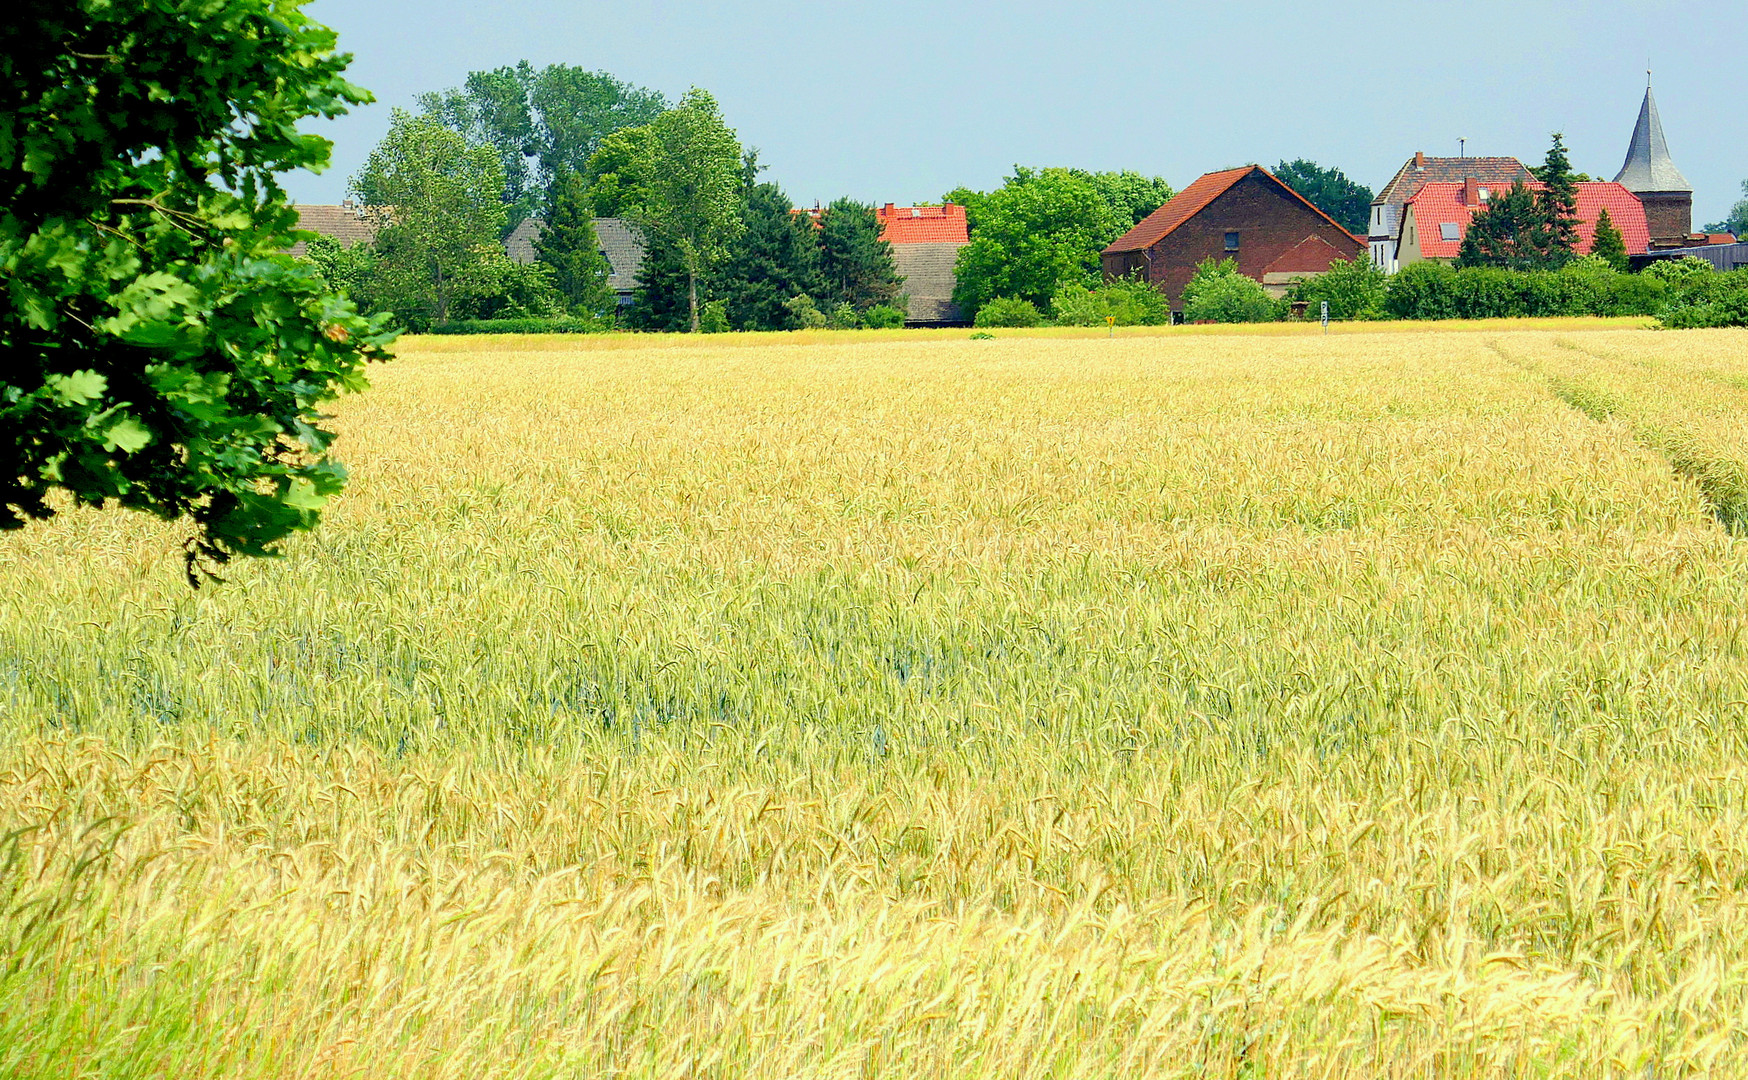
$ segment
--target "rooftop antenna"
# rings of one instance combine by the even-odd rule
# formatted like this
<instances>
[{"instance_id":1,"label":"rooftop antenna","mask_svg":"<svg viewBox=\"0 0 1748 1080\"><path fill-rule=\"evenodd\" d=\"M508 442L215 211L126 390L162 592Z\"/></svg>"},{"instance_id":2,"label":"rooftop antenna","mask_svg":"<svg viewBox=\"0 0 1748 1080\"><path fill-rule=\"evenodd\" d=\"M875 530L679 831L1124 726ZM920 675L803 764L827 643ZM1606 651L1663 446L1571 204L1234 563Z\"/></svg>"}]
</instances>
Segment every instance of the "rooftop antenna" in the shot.
<instances>
[{"instance_id":1,"label":"rooftop antenna","mask_svg":"<svg viewBox=\"0 0 1748 1080\"><path fill-rule=\"evenodd\" d=\"M1459 137L1459 158L1466 158L1466 138Z\"/></svg>"}]
</instances>

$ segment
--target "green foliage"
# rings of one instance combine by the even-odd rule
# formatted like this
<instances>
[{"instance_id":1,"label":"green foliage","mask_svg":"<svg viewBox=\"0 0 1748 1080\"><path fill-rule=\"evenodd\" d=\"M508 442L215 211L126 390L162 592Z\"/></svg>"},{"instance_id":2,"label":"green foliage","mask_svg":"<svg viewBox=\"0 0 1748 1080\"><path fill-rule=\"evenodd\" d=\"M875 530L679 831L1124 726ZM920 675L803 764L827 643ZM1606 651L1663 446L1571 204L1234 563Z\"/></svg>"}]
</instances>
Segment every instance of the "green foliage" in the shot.
<instances>
[{"instance_id":1,"label":"green foliage","mask_svg":"<svg viewBox=\"0 0 1748 1080\"><path fill-rule=\"evenodd\" d=\"M1002 327L1019 328L1036 327L1042 325L1043 317L1037 306L1027 299L1011 297L998 297L990 300L977 310L974 325L978 327Z\"/></svg>"},{"instance_id":2,"label":"green foliage","mask_svg":"<svg viewBox=\"0 0 1748 1080\"><path fill-rule=\"evenodd\" d=\"M1277 321L1285 317L1285 304L1269 295L1260 283L1240 273L1234 260L1209 259L1199 264L1182 294L1185 321L1192 322L1240 323Z\"/></svg>"},{"instance_id":3,"label":"green foliage","mask_svg":"<svg viewBox=\"0 0 1748 1080\"><path fill-rule=\"evenodd\" d=\"M1647 315L1656 313L1664 303L1669 289L1654 276L1621 274L1599 258L1585 256L1556 271L1516 271L1487 267L1461 269L1430 262L1414 263L1389 279L1384 308L1391 317L1406 319L1468 319L1600 315Z\"/></svg>"},{"instance_id":4,"label":"green foliage","mask_svg":"<svg viewBox=\"0 0 1748 1080\"><path fill-rule=\"evenodd\" d=\"M1275 176L1331 217L1347 231L1363 237L1370 228L1370 209L1374 194L1371 189L1350 179L1338 168L1324 168L1307 159L1296 159L1291 162L1281 161L1274 171Z\"/></svg>"},{"instance_id":5,"label":"green foliage","mask_svg":"<svg viewBox=\"0 0 1748 1080\"><path fill-rule=\"evenodd\" d=\"M1301 281L1290 288L1287 297L1288 303L1303 302L1308 304L1308 315L1320 318L1322 302L1328 302L1330 318L1342 320L1373 320L1385 318L1385 298L1389 276L1366 256L1336 262L1324 273Z\"/></svg>"},{"instance_id":6,"label":"green foliage","mask_svg":"<svg viewBox=\"0 0 1748 1080\"><path fill-rule=\"evenodd\" d=\"M1543 166L1535 170L1544 187L1532 193L1521 181L1472 217L1455 264L1460 268L1493 267L1514 270L1556 270L1577 256L1576 181L1567 159L1562 135L1555 133Z\"/></svg>"},{"instance_id":7,"label":"green foliage","mask_svg":"<svg viewBox=\"0 0 1748 1080\"><path fill-rule=\"evenodd\" d=\"M855 308L849 302L840 302L831 308L826 315L828 329L858 329L863 325Z\"/></svg>"},{"instance_id":8,"label":"green foliage","mask_svg":"<svg viewBox=\"0 0 1748 1080\"><path fill-rule=\"evenodd\" d=\"M440 327L434 327L428 332L441 335L518 334L574 334L603 332L613 329L611 320L572 316L554 318L541 318L461 319L453 320Z\"/></svg>"},{"instance_id":9,"label":"green foliage","mask_svg":"<svg viewBox=\"0 0 1748 1080\"><path fill-rule=\"evenodd\" d=\"M901 281L893 261L891 245L880 237L880 227L873 208L844 197L832 202L822 215L818 235L820 272L823 282L822 302L832 306L847 304L857 312L876 305L890 304L899 291Z\"/></svg>"},{"instance_id":10,"label":"green foliage","mask_svg":"<svg viewBox=\"0 0 1748 1080\"><path fill-rule=\"evenodd\" d=\"M904 327L906 316L905 312L897 307L889 305L875 305L861 314L863 324L870 329L898 329Z\"/></svg>"},{"instance_id":11,"label":"green foliage","mask_svg":"<svg viewBox=\"0 0 1748 1080\"><path fill-rule=\"evenodd\" d=\"M317 236L306 242L304 258L315 267L323 282L329 290L352 299L361 310L370 310L370 286L374 272L374 252L369 244L359 242L346 246L331 237Z\"/></svg>"},{"instance_id":12,"label":"green foliage","mask_svg":"<svg viewBox=\"0 0 1748 1080\"><path fill-rule=\"evenodd\" d=\"M1173 197L1173 188L1161 177L1147 177L1132 171L1089 173L1071 170L1087 179L1111 208L1120 230L1101 245L1101 250L1124 231L1143 220Z\"/></svg>"},{"instance_id":13,"label":"green foliage","mask_svg":"<svg viewBox=\"0 0 1748 1080\"><path fill-rule=\"evenodd\" d=\"M561 173L552 186L549 211L542 232L534 244L539 261L550 269L554 288L561 305L569 313L601 316L614 311L617 299L607 284L611 269L601 250L584 184L579 174L568 170Z\"/></svg>"},{"instance_id":14,"label":"green foliage","mask_svg":"<svg viewBox=\"0 0 1748 1080\"><path fill-rule=\"evenodd\" d=\"M815 228L805 216L794 214L791 202L775 183L750 184L745 193L742 214L744 230L728 259L712 277L708 292L727 301L727 315L735 327L744 330L784 330L798 327L786 303L797 294L816 295L823 291L819 270L819 248Z\"/></svg>"},{"instance_id":15,"label":"green foliage","mask_svg":"<svg viewBox=\"0 0 1748 1080\"><path fill-rule=\"evenodd\" d=\"M591 317L594 313L580 312L568 314L556 288L552 268L542 263L519 264L506 258L490 258L479 293L459 298L452 312L452 317L474 319L561 318L569 314Z\"/></svg>"},{"instance_id":16,"label":"green foliage","mask_svg":"<svg viewBox=\"0 0 1748 1080\"><path fill-rule=\"evenodd\" d=\"M691 276L673 245L657 238L647 244L632 303L626 313L626 322L634 329L665 332L683 331L689 328Z\"/></svg>"},{"instance_id":17,"label":"green foliage","mask_svg":"<svg viewBox=\"0 0 1748 1080\"><path fill-rule=\"evenodd\" d=\"M693 87L673 109L667 110L646 127L647 135L635 139L638 155L628 170L637 179L627 192L625 215L636 223L650 242L663 244L674 252L687 273L689 326L695 333L699 328L698 280L726 258L730 244L742 233L742 151L734 132L726 126L714 98L707 92Z\"/></svg>"},{"instance_id":18,"label":"green foliage","mask_svg":"<svg viewBox=\"0 0 1748 1080\"><path fill-rule=\"evenodd\" d=\"M1686 329L1748 326L1748 271L1738 270L1725 273L1692 274L1682 279L1672 287L1669 301L1660 315L1661 326L1668 329Z\"/></svg>"},{"instance_id":19,"label":"green foliage","mask_svg":"<svg viewBox=\"0 0 1748 1080\"><path fill-rule=\"evenodd\" d=\"M1691 255L1673 259L1661 259L1650 262L1642 272L1643 276L1663 281L1673 287L1685 287L1695 278L1706 278L1716 273L1716 267L1706 259Z\"/></svg>"},{"instance_id":20,"label":"green foliage","mask_svg":"<svg viewBox=\"0 0 1748 1080\"><path fill-rule=\"evenodd\" d=\"M1064 285L1051 300L1052 320L1059 325L1086 326L1106 326L1113 317L1116 325L1163 325L1171 322L1170 308L1165 296L1141 277L1114 279L1093 290L1074 284Z\"/></svg>"},{"instance_id":21,"label":"green foliage","mask_svg":"<svg viewBox=\"0 0 1748 1080\"><path fill-rule=\"evenodd\" d=\"M309 528L345 479L319 406L342 392L363 388L365 361L385 358L392 333L333 291L315 265L280 253L300 236L275 173L326 165L330 145L295 128L305 117L334 117L370 97L341 77L349 58L336 52L333 32L308 20L293 0L234 0L196 5L177 0L20 0L0 26L0 79L7 103L0 111L0 350L0 529L51 516L49 493L59 488L87 506L114 502L168 519L191 518L197 531L187 545L189 580L236 555L269 555L290 532Z\"/></svg>"},{"instance_id":22,"label":"green foliage","mask_svg":"<svg viewBox=\"0 0 1748 1080\"><path fill-rule=\"evenodd\" d=\"M731 330L726 301L718 299L703 303L699 313L699 331L705 333L723 333Z\"/></svg>"},{"instance_id":23,"label":"green foliage","mask_svg":"<svg viewBox=\"0 0 1748 1080\"><path fill-rule=\"evenodd\" d=\"M1601 260L1618 272L1627 272L1629 265L1628 256L1622 234L1614 224L1608 210L1605 206L1600 211L1597 219L1592 247L1591 255Z\"/></svg>"},{"instance_id":24,"label":"green foliage","mask_svg":"<svg viewBox=\"0 0 1748 1080\"><path fill-rule=\"evenodd\" d=\"M821 312L813 299L806 295L796 295L784 303L793 325L801 329L815 329L824 328L827 324L827 316Z\"/></svg>"},{"instance_id":25,"label":"green foliage","mask_svg":"<svg viewBox=\"0 0 1748 1080\"><path fill-rule=\"evenodd\" d=\"M1066 283L1092 287L1100 280L1099 252L1133 224L1127 216L1120 216L1103 190L1084 172L1055 168L1036 170L1018 167L999 190L975 200L975 226L970 242L958 255L954 301L963 311L978 311L994 297L1021 297L1036 306L1047 304Z\"/></svg>"},{"instance_id":26,"label":"green foliage","mask_svg":"<svg viewBox=\"0 0 1748 1080\"><path fill-rule=\"evenodd\" d=\"M558 178L567 173L582 173L605 138L617 130L649 124L668 106L660 93L630 85L604 72L592 72L559 63L537 70L525 61L515 66L469 73L463 87L419 96L421 111L463 136L471 146L490 147L498 156L505 179L504 199L508 207L508 228L545 206Z\"/></svg>"},{"instance_id":27,"label":"green foliage","mask_svg":"<svg viewBox=\"0 0 1748 1080\"><path fill-rule=\"evenodd\" d=\"M596 217L629 217L630 208L642 202L646 167L654 151L651 145L652 133L648 126L618 130L605 137L587 163L587 198Z\"/></svg>"},{"instance_id":28,"label":"green foliage","mask_svg":"<svg viewBox=\"0 0 1748 1080\"><path fill-rule=\"evenodd\" d=\"M1741 184L1741 190L1744 198L1734 203L1729 214L1724 220L1705 226L1706 231L1716 233L1729 233L1740 239L1748 238L1748 179Z\"/></svg>"},{"instance_id":29,"label":"green foliage","mask_svg":"<svg viewBox=\"0 0 1748 1080\"><path fill-rule=\"evenodd\" d=\"M453 316L478 313L454 310L460 301L492 297L504 281L510 264L500 242L507 215L500 197L504 182L501 164L490 147L470 147L464 138L432 118L395 110L389 132L352 182L353 190L378 224L371 292L376 305L393 309L411 327L440 325Z\"/></svg>"}]
</instances>

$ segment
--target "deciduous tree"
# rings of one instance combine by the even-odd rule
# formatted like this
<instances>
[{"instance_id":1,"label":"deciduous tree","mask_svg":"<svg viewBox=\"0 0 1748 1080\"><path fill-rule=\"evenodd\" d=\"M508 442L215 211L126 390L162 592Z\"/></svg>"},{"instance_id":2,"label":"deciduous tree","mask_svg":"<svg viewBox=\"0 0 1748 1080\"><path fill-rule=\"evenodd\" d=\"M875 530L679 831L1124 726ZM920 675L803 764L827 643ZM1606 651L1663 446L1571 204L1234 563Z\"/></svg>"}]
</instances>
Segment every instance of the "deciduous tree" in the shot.
<instances>
[{"instance_id":1,"label":"deciduous tree","mask_svg":"<svg viewBox=\"0 0 1748 1080\"><path fill-rule=\"evenodd\" d=\"M1016 167L1014 175L998 190L976 200L976 227L969 244L959 253L954 301L965 312L974 312L997 296L1022 297L1036 306L1046 305L1065 282L1093 286L1100 278L1099 253L1131 225L1085 172L1053 168L1038 170Z\"/></svg>"},{"instance_id":2,"label":"deciduous tree","mask_svg":"<svg viewBox=\"0 0 1748 1080\"><path fill-rule=\"evenodd\" d=\"M7 102L0 110L0 351L0 529L51 516L50 493L58 488L85 505L117 504L195 523L187 548L189 581L237 555L268 555L290 532L309 528L345 478L319 408L338 393L363 388L365 361L384 358L391 333L330 290L314 266L281 253L296 239L295 218L274 174L325 165L330 145L295 126L309 116L333 117L370 97L342 77L349 58L336 52L334 33L306 18L296 0L240 0L196 5L177 0L17 0L0 26L0 84Z\"/></svg>"},{"instance_id":3,"label":"deciduous tree","mask_svg":"<svg viewBox=\"0 0 1748 1080\"><path fill-rule=\"evenodd\" d=\"M1361 236L1366 235L1370 224L1370 208L1375 194L1371 189L1350 179L1338 168L1325 168L1303 158L1289 162L1281 161L1274 170L1276 176L1351 233Z\"/></svg>"}]
</instances>

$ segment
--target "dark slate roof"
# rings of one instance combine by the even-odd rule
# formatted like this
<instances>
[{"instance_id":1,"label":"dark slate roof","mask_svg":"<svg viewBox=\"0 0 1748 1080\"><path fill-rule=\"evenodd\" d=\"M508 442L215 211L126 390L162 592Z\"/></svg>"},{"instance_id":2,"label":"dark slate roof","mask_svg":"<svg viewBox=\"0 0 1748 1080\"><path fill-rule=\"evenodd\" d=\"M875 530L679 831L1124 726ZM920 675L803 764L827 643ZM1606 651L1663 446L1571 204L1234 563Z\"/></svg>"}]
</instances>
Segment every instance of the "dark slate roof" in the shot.
<instances>
[{"instance_id":1,"label":"dark slate roof","mask_svg":"<svg viewBox=\"0 0 1748 1080\"><path fill-rule=\"evenodd\" d=\"M1418 155L1409 159L1373 200L1373 205L1387 205L1404 206L1427 183L1461 183L1473 177L1485 184L1507 186L1519 180L1528 183L1535 178L1516 157L1426 157Z\"/></svg>"},{"instance_id":2,"label":"dark slate roof","mask_svg":"<svg viewBox=\"0 0 1748 1080\"><path fill-rule=\"evenodd\" d=\"M622 295L628 295L636 289L645 251L642 235L636 226L621 218L596 218L594 224L603 255L607 258L610 268L608 283L611 290ZM533 263L537 257L534 244L544 229L543 219L529 218L520 223L505 239L506 252L513 261L524 264Z\"/></svg>"},{"instance_id":3,"label":"dark slate roof","mask_svg":"<svg viewBox=\"0 0 1748 1080\"><path fill-rule=\"evenodd\" d=\"M296 206L299 230L313 232L336 240L343 246L349 247L356 243L371 243L377 234L374 223L363 215L362 208L349 203L337 205L312 204ZM289 249L289 253L295 256L305 255L306 243L300 240Z\"/></svg>"},{"instance_id":4,"label":"dark slate roof","mask_svg":"<svg viewBox=\"0 0 1748 1080\"><path fill-rule=\"evenodd\" d=\"M1691 186L1672 161L1651 89L1647 87L1626 160L1615 181L1636 194L1648 192L1667 193L1674 192L1691 193Z\"/></svg>"},{"instance_id":5,"label":"dark slate roof","mask_svg":"<svg viewBox=\"0 0 1748 1080\"><path fill-rule=\"evenodd\" d=\"M958 242L921 242L892 245L893 260L898 273L903 279L900 291L908 295L907 323L914 325L964 322L963 315L951 299L956 280L955 266L959 251L966 245Z\"/></svg>"}]
</instances>

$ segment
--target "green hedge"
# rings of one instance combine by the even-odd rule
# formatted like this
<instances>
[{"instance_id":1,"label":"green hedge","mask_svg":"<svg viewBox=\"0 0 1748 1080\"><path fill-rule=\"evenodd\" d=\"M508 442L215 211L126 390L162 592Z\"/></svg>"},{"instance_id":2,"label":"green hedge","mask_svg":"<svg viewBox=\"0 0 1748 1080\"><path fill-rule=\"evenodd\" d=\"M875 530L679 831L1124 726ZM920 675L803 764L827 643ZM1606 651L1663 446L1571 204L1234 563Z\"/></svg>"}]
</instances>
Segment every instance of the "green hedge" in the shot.
<instances>
[{"instance_id":1,"label":"green hedge","mask_svg":"<svg viewBox=\"0 0 1748 1080\"><path fill-rule=\"evenodd\" d=\"M1619 273L1598 260L1582 259L1559 271L1515 271L1492 268L1457 269L1444 264L1425 262L1410 265L1391 278L1385 289L1384 310L1392 318L1425 320L1600 315L1656 315L1668 300L1669 286L1655 277Z\"/></svg>"},{"instance_id":2,"label":"green hedge","mask_svg":"<svg viewBox=\"0 0 1748 1080\"><path fill-rule=\"evenodd\" d=\"M614 328L610 322L566 316L566 318L518 318L475 320L457 320L429 328L428 333L443 335L505 334L572 334L604 332Z\"/></svg>"},{"instance_id":3,"label":"green hedge","mask_svg":"<svg viewBox=\"0 0 1748 1080\"><path fill-rule=\"evenodd\" d=\"M1672 286L1673 295L1661 315L1661 326L1671 329L1716 328L1723 327L1748 327L1748 269L1722 273L1698 274Z\"/></svg>"}]
</instances>

